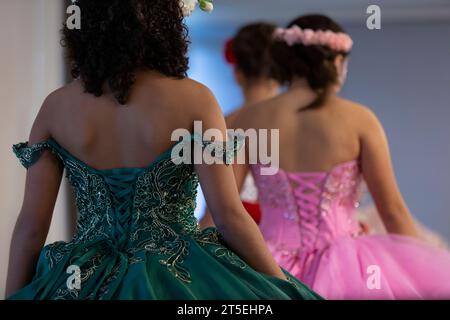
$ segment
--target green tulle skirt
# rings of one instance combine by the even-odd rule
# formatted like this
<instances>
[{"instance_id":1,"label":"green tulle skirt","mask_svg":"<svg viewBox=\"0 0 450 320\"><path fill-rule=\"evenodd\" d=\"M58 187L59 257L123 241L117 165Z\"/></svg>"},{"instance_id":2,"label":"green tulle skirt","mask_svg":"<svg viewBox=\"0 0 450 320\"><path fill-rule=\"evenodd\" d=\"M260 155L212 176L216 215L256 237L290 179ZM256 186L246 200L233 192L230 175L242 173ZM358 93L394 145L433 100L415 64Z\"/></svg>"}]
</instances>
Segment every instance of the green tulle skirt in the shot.
<instances>
[{"instance_id":1,"label":"green tulle skirt","mask_svg":"<svg viewBox=\"0 0 450 320\"><path fill-rule=\"evenodd\" d=\"M131 253L119 250L107 240L74 245L61 242L45 247L40 256L35 277L31 283L10 298L14 300L32 300L75 299L132 300L136 299L155 300L288 300L322 299L319 296L287 272L288 282L255 271L224 245L209 241L203 242L185 235L181 240L184 245L175 247L171 255L152 248ZM69 267L74 265L82 271L78 274ZM210 230L202 233L203 237L215 233Z\"/></svg>"}]
</instances>

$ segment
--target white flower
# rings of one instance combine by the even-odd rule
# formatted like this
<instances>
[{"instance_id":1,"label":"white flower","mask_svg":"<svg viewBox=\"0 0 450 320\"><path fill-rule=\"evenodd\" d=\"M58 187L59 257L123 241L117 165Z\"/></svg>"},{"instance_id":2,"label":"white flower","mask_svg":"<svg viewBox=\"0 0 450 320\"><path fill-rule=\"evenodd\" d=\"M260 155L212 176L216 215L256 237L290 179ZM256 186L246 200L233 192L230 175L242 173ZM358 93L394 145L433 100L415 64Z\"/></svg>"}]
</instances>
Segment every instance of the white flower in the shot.
<instances>
[{"instance_id":1,"label":"white flower","mask_svg":"<svg viewBox=\"0 0 450 320\"><path fill-rule=\"evenodd\" d=\"M200 6L201 10L206 11L204 12L210 13L214 10L214 6L213 3L209 0L200 0Z\"/></svg>"},{"instance_id":2,"label":"white flower","mask_svg":"<svg viewBox=\"0 0 450 320\"><path fill-rule=\"evenodd\" d=\"M197 3L198 5L198 0L180 0L180 4L184 16L190 16L195 10Z\"/></svg>"}]
</instances>

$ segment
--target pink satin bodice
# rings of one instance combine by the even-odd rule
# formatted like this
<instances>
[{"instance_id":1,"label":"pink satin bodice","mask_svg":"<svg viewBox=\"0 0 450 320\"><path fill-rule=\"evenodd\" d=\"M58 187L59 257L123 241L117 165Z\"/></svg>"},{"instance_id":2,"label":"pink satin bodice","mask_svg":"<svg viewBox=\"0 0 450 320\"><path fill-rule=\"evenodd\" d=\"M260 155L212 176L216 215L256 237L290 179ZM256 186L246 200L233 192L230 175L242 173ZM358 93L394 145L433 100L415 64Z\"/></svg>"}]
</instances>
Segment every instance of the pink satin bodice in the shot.
<instances>
[{"instance_id":1,"label":"pink satin bodice","mask_svg":"<svg viewBox=\"0 0 450 320\"><path fill-rule=\"evenodd\" d=\"M269 246L274 253L297 256L303 253L309 253L324 249L336 238L345 237L354 237L360 234L360 227L356 217L356 209L359 205L360 189L362 178L358 161L351 161L337 166L328 172L299 172L293 173L284 171L280 169L276 175L268 176L261 175L261 166L257 165L252 167L252 172L259 191L259 201L261 206L262 216L260 227Z\"/></svg>"},{"instance_id":2,"label":"pink satin bodice","mask_svg":"<svg viewBox=\"0 0 450 320\"><path fill-rule=\"evenodd\" d=\"M357 208L359 204L362 174L358 160L336 165L330 172L288 172L281 170L274 176L262 176L260 166L253 166L252 170L258 190L262 216L260 227L270 250L279 265L327 299L448 299L450 295L450 256L447 251L438 249L420 240L398 235L363 235L357 219ZM379 285L373 287L368 285L373 279L374 266L379 272Z\"/></svg>"}]
</instances>

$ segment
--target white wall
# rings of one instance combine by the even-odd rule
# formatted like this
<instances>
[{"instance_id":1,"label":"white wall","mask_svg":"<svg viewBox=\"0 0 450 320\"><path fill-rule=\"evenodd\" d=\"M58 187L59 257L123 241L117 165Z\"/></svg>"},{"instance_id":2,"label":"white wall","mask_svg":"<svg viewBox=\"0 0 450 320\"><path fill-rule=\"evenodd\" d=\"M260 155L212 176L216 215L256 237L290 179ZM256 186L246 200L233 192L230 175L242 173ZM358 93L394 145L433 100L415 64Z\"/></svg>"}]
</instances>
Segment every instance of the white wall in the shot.
<instances>
[{"instance_id":1,"label":"white wall","mask_svg":"<svg viewBox=\"0 0 450 320\"><path fill-rule=\"evenodd\" d=\"M0 214L0 297L4 297L4 291L11 235L22 201L25 176L25 170L19 165L17 160L11 151L12 144L21 141L27 140L33 121L46 95L64 83L64 68L62 51L59 45L59 30L62 26L63 10L61 0L0 0L0 38L2 42L0 49L0 95L1 99L0 124ZM63 240L68 238L68 224L64 215L66 207L58 201L48 241ZM65 198L64 191L59 198Z\"/></svg>"}]
</instances>

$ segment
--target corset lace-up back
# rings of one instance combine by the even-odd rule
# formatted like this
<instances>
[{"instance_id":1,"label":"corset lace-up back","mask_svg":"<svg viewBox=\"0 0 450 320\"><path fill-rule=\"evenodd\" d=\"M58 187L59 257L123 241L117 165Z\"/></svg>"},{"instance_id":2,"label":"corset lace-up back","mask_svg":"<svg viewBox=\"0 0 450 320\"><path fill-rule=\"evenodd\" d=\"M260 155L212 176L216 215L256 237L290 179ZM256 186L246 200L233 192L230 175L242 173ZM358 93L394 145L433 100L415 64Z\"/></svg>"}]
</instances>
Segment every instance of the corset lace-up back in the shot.
<instances>
[{"instance_id":1,"label":"corset lace-up back","mask_svg":"<svg viewBox=\"0 0 450 320\"><path fill-rule=\"evenodd\" d=\"M268 242L288 254L297 254L323 248L336 238L349 235L353 236L359 234L360 230L354 214L360 194L361 176L357 160L336 166L329 172L305 172L293 173L280 170L275 176L265 176L260 174L260 166L253 166L252 171L259 190L259 200L261 204L263 215L261 228Z\"/></svg>"}]
</instances>

